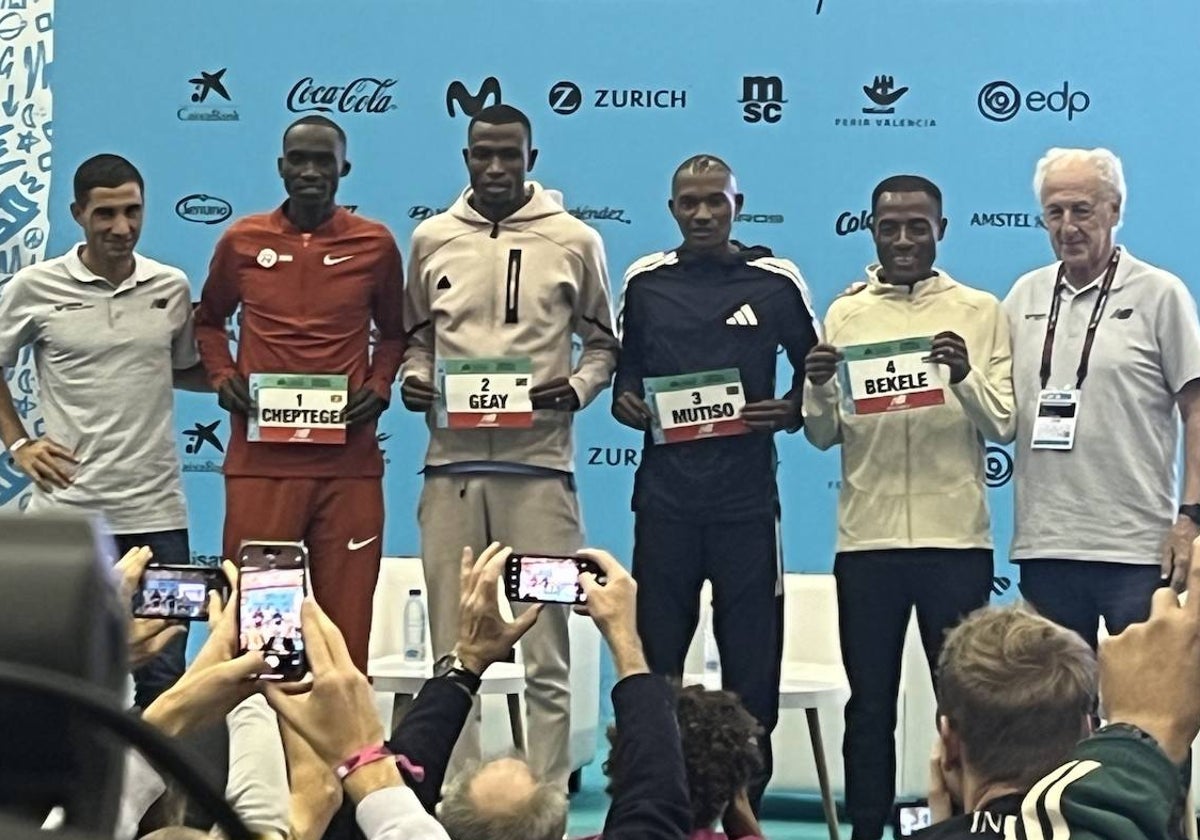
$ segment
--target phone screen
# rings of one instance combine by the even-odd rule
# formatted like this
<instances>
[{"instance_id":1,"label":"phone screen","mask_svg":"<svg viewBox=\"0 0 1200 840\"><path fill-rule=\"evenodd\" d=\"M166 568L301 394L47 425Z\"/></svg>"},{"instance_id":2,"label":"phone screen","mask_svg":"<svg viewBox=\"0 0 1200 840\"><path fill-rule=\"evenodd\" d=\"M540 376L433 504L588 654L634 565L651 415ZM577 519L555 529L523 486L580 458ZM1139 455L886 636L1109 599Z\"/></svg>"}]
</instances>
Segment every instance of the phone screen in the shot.
<instances>
[{"instance_id":1,"label":"phone screen","mask_svg":"<svg viewBox=\"0 0 1200 840\"><path fill-rule=\"evenodd\" d=\"M239 645L242 652L262 651L270 671L261 675L263 679L299 679L306 669L303 638L301 630L301 606L306 593L304 567L279 569L243 567L240 574L239 591Z\"/></svg>"},{"instance_id":2,"label":"phone screen","mask_svg":"<svg viewBox=\"0 0 1200 840\"><path fill-rule=\"evenodd\" d=\"M578 584L579 568L574 559L552 558L529 556L521 556L520 560L517 593L517 600L572 604L581 601L583 596Z\"/></svg>"},{"instance_id":3,"label":"phone screen","mask_svg":"<svg viewBox=\"0 0 1200 840\"><path fill-rule=\"evenodd\" d=\"M899 807L899 824L900 836L908 836L921 829L928 827L932 824L930 808L926 806Z\"/></svg>"},{"instance_id":4,"label":"phone screen","mask_svg":"<svg viewBox=\"0 0 1200 840\"><path fill-rule=\"evenodd\" d=\"M179 620L205 620L208 616L208 592L212 589L221 589L222 576L220 570L201 567L191 569L151 567L146 568L139 587L133 598L133 616L141 618L155 618Z\"/></svg>"}]
</instances>

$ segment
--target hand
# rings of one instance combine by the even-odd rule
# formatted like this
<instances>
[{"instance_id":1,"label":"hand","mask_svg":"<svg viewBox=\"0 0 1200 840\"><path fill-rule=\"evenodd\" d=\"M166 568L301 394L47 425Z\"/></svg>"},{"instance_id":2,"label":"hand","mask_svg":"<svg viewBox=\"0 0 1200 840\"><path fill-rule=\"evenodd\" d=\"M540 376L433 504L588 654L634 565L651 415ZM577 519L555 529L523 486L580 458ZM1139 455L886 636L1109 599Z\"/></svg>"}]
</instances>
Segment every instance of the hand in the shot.
<instances>
[{"instance_id":1,"label":"hand","mask_svg":"<svg viewBox=\"0 0 1200 840\"><path fill-rule=\"evenodd\" d=\"M311 690L296 694L296 687L270 684L263 687L268 702L283 720L303 737L327 766L335 767L361 749L384 743L384 732L375 708L373 691L366 677L355 667L340 631L312 598L307 598L301 606L301 626L312 675Z\"/></svg>"},{"instance_id":2,"label":"hand","mask_svg":"<svg viewBox=\"0 0 1200 840\"><path fill-rule=\"evenodd\" d=\"M952 766L946 756L943 742L940 734L935 737L929 766L930 778L928 796L928 801L931 812L931 822L936 824L953 816L955 802L961 801L962 782L961 777L961 766ZM947 726L946 720L943 716L940 726Z\"/></svg>"},{"instance_id":3,"label":"hand","mask_svg":"<svg viewBox=\"0 0 1200 840\"><path fill-rule=\"evenodd\" d=\"M351 394L347 402L344 417L345 422L349 426L373 421L379 417L389 404L385 399L381 397L371 388L363 387Z\"/></svg>"},{"instance_id":4,"label":"hand","mask_svg":"<svg viewBox=\"0 0 1200 840\"><path fill-rule=\"evenodd\" d=\"M48 437L43 437L32 440L9 455L19 470L33 480L42 491L49 492L55 489L66 489L72 482L72 477L68 465L77 465L79 462L72 453Z\"/></svg>"},{"instance_id":5,"label":"hand","mask_svg":"<svg viewBox=\"0 0 1200 840\"><path fill-rule=\"evenodd\" d=\"M558 377L538 386L531 388L529 394L533 409L538 410L554 410L570 412L577 411L580 407L579 398L567 377Z\"/></svg>"},{"instance_id":6,"label":"hand","mask_svg":"<svg viewBox=\"0 0 1200 840\"><path fill-rule=\"evenodd\" d=\"M494 541L476 560L470 547L464 547L461 562L461 592L459 616L459 633L456 651L464 666L473 673L481 676L488 666L504 658L518 641L535 623L542 609L541 603L524 612L512 622L506 621L500 613L497 585L512 550Z\"/></svg>"},{"instance_id":7,"label":"hand","mask_svg":"<svg viewBox=\"0 0 1200 840\"><path fill-rule=\"evenodd\" d=\"M130 668L137 668L153 660L166 646L170 641L186 632L186 625L165 619L131 618L127 634L127 645Z\"/></svg>"},{"instance_id":8,"label":"hand","mask_svg":"<svg viewBox=\"0 0 1200 840\"><path fill-rule=\"evenodd\" d=\"M1168 587L1159 588L1152 597L1150 617L1146 622L1130 625L1121 633L1105 640L1099 647L1100 696L1103 715L1109 722L1135 725L1150 734L1174 763L1182 764L1200 728L1200 564L1192 562L1189 569L1186 604L1181 606L1177 594ZM1200 550L1194 541L1192 551Z\"/></svg>"},{"instance_id":9,"label":"hand","mask_svg":"<svg viewBox=\"0 0 1200 840\"><path fill-rule=\"evenodd\" d=\"M619 395L613 404L612 412L614 416L620 423L643 432L649 428L652 418L651 411L643 399L633 392L625 391Z\"/></svg>"},{"instance_id":10,"label":"hand","mask_svg":"<svg viewBox=\"0 0 1200 840\"><path fill-rule=\"evenodd\" d=\"M958 384L969 374L971 367L967 347L964 339L956 333L944 330L933 337L931 353L921 361L945 365L950 369L950 384Z\"/></svg>"},{"instance_id":11,"label":"hand","mask_svg":"<svg viewBox=\"0 0 1200 840\"><path fill-rule=\"evenodd\" d=\"M1161 576L1163 581L1167 581L1172 589L1177 592L1182 592L1187 585L1193 541L1200 535L1200 527L1189 518L1181 515L1165 538L1161 551Z\"/></svg>"},{"instance_id":12,"label":"hand","mask_svg":"<svg viewBox=\"0 0 1200 840\"><path fill-rule=\"evenodd\" d=\"M834 346L820 342L810 350L805 359L805 376L813 385L823 386L835 375L837 368L843 357L841 352Z\"/></svg>"},{"instance_id":13,"label":"hand","mask_svg":"<svg viewBox=\"0 0 1200 840\"><path fill-rule=\"evenodd\" d=\"M176 736L225 717L229 712L257 690L256 676L267 669L261 652L251 652L235 658L237 645L236 619L237 603L223 604L219 594L212 591L209 595L209 618L210 636L192 664L177 683L157 698L144 712L143 719L169 735ZM227 576L236 579L236 571L231 575L232 564L227 561L224 565Z\"/></svg>"},{"instance_id":14,"label":"hand","mask_svg":"<svg viewBox=\"0 0 1200 840\"><path fill-rule=\"evenodd\" d=\"M117 575L118 589L123 603L131 608L132 600L141 585L141 580L145 570L153 557L153 551L147 546L133 547L120 559L114 567L114 571Z\"/></svg>"},{"instance_id":15,"label":"hand","mask_svg":"<svg viewBox=\"0 0 1200 840\"><path fill-rule=\"evenodd\" d=\"M771 432L798 428L801 423L801 407L799 403L788 400L764 400L746 404L740 414L742 420L753 430Z\"/></svg>"},{"instance_id":16,"label":"hand","mask_svg":"<svg viewBox=\"0 0 1200 840\"><path fill-rule=\"evenodd\" d=\"M584 572L578 577L587 601L574 609L578 612L590 616L608 643L620 678L637 673L645 673L649 671L637 630L636 615L636 597L637 585L631 576L610 553L601 550L583 549L579 554L596 562L606 579L604 586L599 584L594 574Z\"/></svg>"},{"instance_id":17,"label":"hand","mask_svg":"<svg viewBox=\"0 0 1200 840\"><path fill-rule=\"evenodd\" d=\"M245 378L238 374L234 374L224 380L218 389L218 398L219 406L229 412L249 415L252 410L252 402Z\"/></svg>"},{"instance_id":18,"label":"hand","mask_svg":"<svg viewBox=\"0 0 1200 840\"><path fill-rule=\"evenodd\" d=\"M438 394L432 385L414 376L403 379L401 386L401 397L406 408L411 411L423 413L430 409Z\"/></svg>"},{"instance_id":19,"label":"hand","mask_svg":"<svg viewBox=\"0 0 1200 840\"><path fill-rule=\"evenodd\" d=\"M734 796L728 804L722 817L722 827L726 836L732 840L747 837L762 837L764 833L750 803L747 790L744 786Z\"/></svg>"},{"instance_id":20,"label":"hand","mask_svg":"<svg viewBox=\"0 0 1200 840\"><path fill-rule=\"evenodd\" d=\"M305 739L284 721L279 721L279 728L284 751L291 794L289 814L290 828L289 840L321 840L334 816L341 807L343 800L343 787L328 765L324 763Z\"/></svg>"}]
</instances>

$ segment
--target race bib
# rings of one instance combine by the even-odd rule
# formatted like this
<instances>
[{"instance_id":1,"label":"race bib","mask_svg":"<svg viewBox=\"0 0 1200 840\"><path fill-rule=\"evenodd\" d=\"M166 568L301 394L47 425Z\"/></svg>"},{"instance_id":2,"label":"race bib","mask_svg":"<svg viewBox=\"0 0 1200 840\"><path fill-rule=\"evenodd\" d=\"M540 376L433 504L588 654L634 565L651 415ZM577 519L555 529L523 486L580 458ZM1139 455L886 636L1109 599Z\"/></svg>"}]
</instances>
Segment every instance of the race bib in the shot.
<instances>
[{"instance_id":1,"label":"race bib","mask_svg":"<svg viewBox=\"0 0 1200 840\"><path fill-rule=\"evenodd\" d=\"M249 391L256 410L248 419L247 440L252 442L283 443L343 444L346 440L346 426L344 420L348 384L346 375L302 375L253 373L249 379Z\"/></svg>"},{"instance_id":2,"label":"race bib","mask_svg":"<svg viewBox=\"0 0 1200 840\"><path fill-rule=\"evenodd\" d=\"M1034 422L1031 446L1035 449L1070 450L1073 446L1078 415L1080 391L1076 390L1043 390L1039 393L1037 417Z\"/></svg>"},{"instance_id":3,"label":"race bib","mask_svg":"<svg viewBox=\"0 0 1200 840\"><path fill-rule=\"evenodd\" d=\"M529 395L531 380L531 360L526 357L480 359L439 359L437 365L438 389L440 393L437 416L437 427L455 429L496 428L528 428L533 426L533 410Z\"/></svg>"},{"instance_id":4,"label":"race bib","mask_svg":"<svg viewBox=\"0 0 1200 840\"><path fill-rule=\"evenodd\" d=\"M921 361L931 353L932 336L850 346L841 348L843 359L839 366L839 377L847 412L856 415L866 415L945 404L944 385L936 364Z\"/></svg>"},{"instance_id":5,"label":"race bib","mask_svg":"<svg viewBox=\"0 0 1200 840\"><path fill-rule=\"evenodd\" d=\"M653 416L651 426L652 439L660 445L709 438L747 434L750 430L739 416L745 400L739 371L734 368L674 376L644 378L644 396Z\"/></svg>"}]
</instances>

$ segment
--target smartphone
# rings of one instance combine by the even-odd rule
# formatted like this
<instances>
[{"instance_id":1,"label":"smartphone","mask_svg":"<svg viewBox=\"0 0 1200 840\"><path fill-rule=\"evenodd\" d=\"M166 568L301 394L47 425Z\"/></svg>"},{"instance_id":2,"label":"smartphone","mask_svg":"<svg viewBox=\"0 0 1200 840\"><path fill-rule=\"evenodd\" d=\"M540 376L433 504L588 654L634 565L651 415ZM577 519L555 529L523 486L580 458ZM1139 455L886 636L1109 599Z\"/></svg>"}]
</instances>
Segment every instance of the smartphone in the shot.
<instances>
[{"instance_id":1,"label":"smartphone","mask_svg":"<svg viewBox=\"0 0 1200 840\"><path fill-rule=\"evenodd\" d=\"M220 568L189 565L151 565L146 567L133 598L132 607L133 616L137 618L150 618L189 621L208 620L208 594L212 591L220 592L223 599L228 599L229 584Z\"/></svg>"},{"instance_id":2,"label":"smartphone","mask_svg":"<svg viewBox=\"0 0 1200 840\"><path fill-rule=\"evenodd\" d=\"M582 604L586 602L586 596L578 580L580 573L589 572L597 576L598 582L605 582L599 566L591 559L580 556L513 554L506 560L505 581L506 596L510 601L541 603Z\"/></svg>"},{"instance_id":3,"label":"smartphone","mask_svg":"<svg viewBox=\"0 0 1200 840\"><path fill-rule=\"evenodd\" d=\"M258 650L263 653L267 668L258 678L265 680L298 681L309 670L301 627L301 605L308 591L308 551L302 542L244 542L239 550L238 620L239 654Z\"/></svg>"},{"instance_id":4,"label":"smartphone","mask_svg":"<svg viewBox=\"0 0 1200 840\"><path fill-rule=\"evenodd\" d=\"M932 824L931 810L924 802L900 803L896 808L894 823L894 836L898 838L910 836L922 829L928 827Z\"/></svg>"}]
</instances>

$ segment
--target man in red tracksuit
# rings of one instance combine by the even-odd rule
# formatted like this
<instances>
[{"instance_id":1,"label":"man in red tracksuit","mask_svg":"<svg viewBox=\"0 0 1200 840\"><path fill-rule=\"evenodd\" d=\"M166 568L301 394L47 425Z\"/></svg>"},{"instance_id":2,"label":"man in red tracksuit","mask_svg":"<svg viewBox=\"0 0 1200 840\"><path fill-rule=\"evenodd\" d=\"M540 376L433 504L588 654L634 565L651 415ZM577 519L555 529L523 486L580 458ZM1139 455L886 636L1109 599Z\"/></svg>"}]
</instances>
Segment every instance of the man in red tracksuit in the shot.
<instances>
[{"instance_id":1,"label":"man in red tracksuit","mask_svg":"<svg viewBox=\"0 0 1200 840\"><path fill-rule=\"evenodd\" d=\"M334 204L338 180L350 172L344 131L323 116L302 117L285 131L278 166L289 199L273 212L245 217L234 223L218 242L196 316L196 332L202 360L223 407L231 412L231 434L224 468L226 491L224 553L233 558L242 540L305 540L310 553L312 592L341 630L358 667L366 672L373 595L382 551L384 513L382 491L383 459L376 440L376 420L387 406L405 346L402 322L403 277L400 254L392 234L381 224L352 214ZM247 415L255 411L247 382L252 373L347 375L344 444L254 442L247 440ZM225 322L241 305L241 327L236 363L230 352ZM372 320L379 331L373 355L368 347Z\"/></svg>"}]
</instances>

